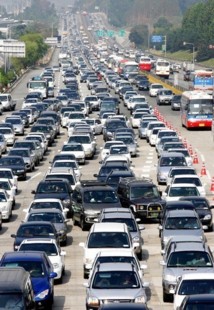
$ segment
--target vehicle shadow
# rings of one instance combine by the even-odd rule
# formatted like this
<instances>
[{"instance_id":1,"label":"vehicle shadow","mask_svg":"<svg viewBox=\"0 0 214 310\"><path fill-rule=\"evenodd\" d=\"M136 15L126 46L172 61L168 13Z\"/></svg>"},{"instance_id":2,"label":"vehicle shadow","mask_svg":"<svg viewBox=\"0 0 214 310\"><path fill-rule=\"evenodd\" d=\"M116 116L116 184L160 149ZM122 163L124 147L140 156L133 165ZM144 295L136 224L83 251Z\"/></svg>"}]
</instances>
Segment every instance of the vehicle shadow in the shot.
<instances>
[{"instance_id":1,"label":"vehicle shadow","mask_svg":"<svg viewBox=\"0 0 214 310\"><path fill-rule=\"evenodd\" d=\"M0 235L3 235L8 229L8 227L4 225L7 223L3 222L2 225L2 229L0 231Z\"/></svg>"}]
</instances>

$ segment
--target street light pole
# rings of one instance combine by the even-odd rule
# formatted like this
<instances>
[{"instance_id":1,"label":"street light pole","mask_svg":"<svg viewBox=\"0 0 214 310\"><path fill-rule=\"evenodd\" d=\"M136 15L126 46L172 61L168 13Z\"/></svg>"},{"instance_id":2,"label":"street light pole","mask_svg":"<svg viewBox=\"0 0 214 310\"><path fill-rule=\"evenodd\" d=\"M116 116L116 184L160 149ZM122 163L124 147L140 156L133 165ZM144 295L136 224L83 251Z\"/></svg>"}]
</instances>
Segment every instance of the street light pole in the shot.
<instances>
[{"instance_id":1,"label":"street light pole","mask_svg":"<svg viewBox=\"0 0 214 310\"><path fill-rule=\"evenodd\" d=\"M186 45L192 45L192 59L193 65L195 62L195 55L194 57L195 53L195 48L194 43L187 42L183 42L184 47Z\"/></svg>"}]
</instances>

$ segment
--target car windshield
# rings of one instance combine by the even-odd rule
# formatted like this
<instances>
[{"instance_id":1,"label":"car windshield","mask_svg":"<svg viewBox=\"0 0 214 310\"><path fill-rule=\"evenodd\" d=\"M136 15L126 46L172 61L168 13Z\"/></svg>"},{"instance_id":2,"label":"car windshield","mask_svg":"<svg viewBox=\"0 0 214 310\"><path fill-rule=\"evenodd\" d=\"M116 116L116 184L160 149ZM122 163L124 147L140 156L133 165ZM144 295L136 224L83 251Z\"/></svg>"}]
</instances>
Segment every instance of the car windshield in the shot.
<instances>
[{"instance_id":1,"label":"car windshield","mask_svg":"<svg viewBox=\"0 0 214 310\"><path fill-rule=\"evenodd\" d=\"M33 224L20 226L17 232L17 237L23 238L38 237L50 237L54 238L54 231L52 227L48 225L40 223L41 224L37 225Z\"/></svg>"},{"instance_id":2,"label":"car windshield","mask_svg":"<svg viewBox=\"0 0 214 310\"><path fill-rule=\"evenodd\" d=\"M88 136L82 136L76 135L78 136L71 136L69 139L68 143L74 142L84 144L88 144L92 143L90 141L90 137Z\"/></svg>"},{"instance_id":3,"label":"car windshield","mask_svg":"<svg viewBox=\"0 0 214 310\"><path fill-rule=\"evenodd\" d=\"M88 248L130 248L131 245L130 244L127 233L119 232L96 232L90 234L88 242Z\"/></svg>"},{"instance_id":4,"label":"car windshield","mask_svg":"<svg viewBox=\"0 0 214 310\"><path fill-rule=\"evenodd\" d=\"M9 171L5 170L0 170L0 178L5 178L10 179L14 178L12 176L12 173Z\"/></svg>"},{"instance_id":5,"label":"car windshield","mask_svg":"<svg viewBox=\"0 0 214 310\"><path fill-rule=\"evenodd\" d=\"M112 170L117 171L128 171L128 168L125 166L105 166L101 167L101 168L99 172L99 176L107 176Z\"/></svg>"},{"instance_id":6,"label":"car windshield","mask_svg":"<svg viewBox=\"0 0 214 310\"><path fill-rule=\"evenodd\" d=\"M29 215L28 220L29 222L34 221L46 221L54 223L63 223L64 221L63 215L61 213L51 212L40 212L38 213L33 213Z\"/></svg>"},{"instance_id":7,"label":"car windshield","mask_svg":"<svg viewBox=\"0 0 214 310\"><path fill-rule=\"evenodd\" d=\"M70 144L66 144L68 145L63 145L62 150L63 151L83 151L83 148L81 144L76 144L78 145L72 144L72 145Z\"/></svg>"},{"instance_id":8,"label":"car windshield","mask_svg":"<svg viewBox=\"0 0 214 310\"><path fill-rule=\"evenodd\" d=\"M44 182L39 184L38 186L37 193L63 193L67 191L66 186L63 182L54 182L54 183L47 181L49 182Z\"/></svg>"},{"instance_id":9,"label":"car windshield","mask_svg":"<svg viewBox=\"0 0 214 310\"><path fill-rule=\"evenodd\" d=\"M10 118L5 120L7 121L5 122L17 125L18 124L22 124L22 123L21 119L17 118Z\"/></svg>"},{"instance_id":10,"label":"car windshield","mask_svg":"<svg viewBox=\"0 0 214 310\"><path fill-rule=\"evenodd\" d=\"M12 130L9 128L0 128L0 133L3 134L12 134Z\"/></svg>"},{"instance_id":11,"label":"car windshield","mask_svg":"<svg viewBox=\"0 0 214 310\"><path fill-rule=\"evenodd\" d=\"M157 198L155 199L160 198L160 195L156 186L146 186L148 187L140 186L134 186L132 187L131 188L131 199L137 199L142 198L144 199Z\"/></svg>"},{"instance_id":12,"label":"car windshield","mask_svg":"<svg viewBox=\"0 0 214 310\"><path fill-rule=\"evenodd\" d=\"M116 137L116 141L117 140L124 142L124 144L127 144L125 145L130 144L134 144L134 139L133 141L132 137L127 137L119 136L121 137Z\"/></svg>"},{"instance_id":13,"label":"car windshield","mask_svg":"<svg viewBox=\"0 0 214 310\"><path fill-rule=\"evenodd\" d=\"M98 203L115 203L119 202L119 200L116 194L113 190L99 190L95 189L97 190L91 190L85 191L84 196L84 202L87 203L97 204Z\"/></svg>"},{"instance_id":14,"label":"car windshield","mask_svg":"<svg viewBox=\"0 0 214 310\"><path fill-rule=\"evenodd\" d=\"M20 156L25 157L30 157L30 156L27 150L22 150L12 149L14 150L10 150L9 154L12 155Z\"/></svg>"},{"instance_id":15,"label":"car windshield","mask_svg":"<svg viewBox=\"0 0 214 310\"><path fill-rule=\"evenodd\" d=\"M75 168L73 169L78 168L77 165L77 164L74 160L73 162L67 161L68 162L64 161L62 162L56 161L53 166L54 168L56 167L60 167Z\"/></svg>"},{"instance_id":16,"label":"car windshield","mask_svg":"<svg viewBox=\"0 0 214 310\"><path fill-rule=\"evenodd\" d=\"M122 289L120 290L127 289L135 289L140 287L140 284L136 273L131 271L122 271L118 270L120 271L113 271L97 272L93 280L92 287L95 289Z\"/></svg>"},{"instance_id":17,"label":"car windshield","mask_svg":"<svg viewBox=\"0 0 214 310\"><path fill-rule=\"evenodd\" d=\"M19 267L23 267L24 269L30 273L32 279L33 278L37 278L44 277L45 273L43 263L38 261L29 261L25 260L27 261L7 262L3 262L3 266L9 268Z\"/></svg>"},{"instance_id":18,"label":"car windshield","mask_svg":"<svg viewBox=\"0 0 214 310\"><path fill-rule=\"evenodd\" d=\"M195 279L191 280L184 280L182 281L178 291L178 295L186 295L205 294L213 294L214 292L214 279Z\"/></svg>"},{"instance_id":19,"label":"car windshield","mask_svg":"<svg viewBox=\"0 0 214 310\"><path fill-rule=\"evenodd\" d=\"M179 148L184 148L184 144L180 142L176 143L177 142L174 142L170 143L165 143L163 146L163 151L167 151L168 149Z\"/></svg>"},{"instance_id":20,"label":"car windshield","mask_svg":"<svg viewBox=\"0 0 214 310\"><path fill-rule=\"evenodd\" d=\"M44 201L40 201L42 202L33 202L30 207L30 209L44 209L48 208L53 209L57 209L61 211L62 211L62 208L59 202L53 201L48 202Z\"/></svg>"},{"instance_id":21,"label":"car windshield","mask_svg":"<svg viewBox=\"0 0 214 310\"><path fill-rule=\"evenodd\" d=\"M198 219L195 217L168 217L167 220L166 218L165 229L170 230L194 230L201 229L201 225L199 223Z\"/></svg>"},{"instance_id":22,"label":"car windshield","mask_svg":"<svg viewBox=\"0 0 214 310\"><path fill-rule=\"evenodd\" d=\"M19 247L19 251L35 251L44 252L49 256L57 256L58 254L58 252L55 244L49 243L45 243L39 242L41 243L25 243L23 244Z\"/></svg>"},{"instance_id":23,"label":"car windshield","mask_svg":"<svg viewBox=\"0 0 214 310\"><path fill-rule=\"evenodd\" d=\"M1 158L0 161L0 166L14 165L18 165L23 166L23 161L20 157L20 160L19 158L15 158L3 157L5 158Z\"/></svg>"},{"instance_id":24,"label":"car windshield","mask_svg":"<svg viewBox=\"0 0 214 310\"><path fill-rule=\"evenodd\" d=\"M161 156L160 163L160 167L169 166L187 166L187 164L184 157L177 157L171 156L173 157L166 156L168 157L163 156L162 158Z\"/></svg>"},{"instance_id":25,"label":"car windshield","mask_svg":"<svg viewBox=\"0 0 214 310\"><path fill-rule=\"evenodd\" d=\"M108 222L121 223L125 223L129 229L130 232L136 232L137 230L136 224L134 220L130 218L106 218L101 221L103 222Z\"/></svg>"},{"instance_id":26,"label":"car windshield","mask_svg":"<svg viewBox=\"0 0 214 310\"><path fill-rule=\"evenodd\" d=\"M0 193L0 202L6 202L7 200L7 199L4 193Z\"/></svg>"},{"instance_id":27,"label":"car windshield","mask_svg":"<svg viewBox=\"0 0 214 310\"><path fill-rule=\"evenodd\" d=\"M0 296L0 309L15 309L22 310L26 309L24 301L24 296L23 294L13 293L1 293Z\"/></svg>"},{"instance_id":28,"label":"car windshield","mask_svg":"<svg viewBox=\"0 0 214 310\"><path fill-rule=\"evenodd\" d=\"M201 182L199 178L194 178L188 177L190 178L186 177L182 178L183 177L177 177L179 178L175 178L173 182L175 184L182 183L186 183L193 184L197 186L202 186Z\"/></svg>"},{"instance_id":29,"label":"car windshield","mask_svg":"<svg viewBox=\"0 0 214 310\"><path fill-rule=\"evenodd\" d=\"M188 250L190 251L185 251L175 252L171 253L168 260L167 267L209 267L213 266L212 260L207 252L203 251L204 252L200 251Z\"/></svg>"},{"instance_id":30,"label":"car windshield","mask_svg":"<svg viewBox=\"0 0 214 310\"><path fill-rule=\"evenodd\" d=\"M174 186L170 188L169 193L169 197L173 197L190 196L200 196L200 195L196 187L180 186L178 186L174 187Z\"/></svg>"},{"instance_id":31,"label":"car windshield","mask_svg":"<svg viewBox=\"0 0 214 310\"><path fill-rule=\"evenodd\" d=\"M123 146L119 147L112 147L110 150L110 154L125 154L129 153L128 148L126 146Z\"/></svg>"},{"instance_id":32,"label":"car windshield","mask_svg":"<svg viewBox=\"0 0 214 310\"><path fill-rule=\"evenodd\" d=\"M9 190L11 190L11 187L9 182L7 181L0 181L0 189Z\"/></svg>"}]
</instances>

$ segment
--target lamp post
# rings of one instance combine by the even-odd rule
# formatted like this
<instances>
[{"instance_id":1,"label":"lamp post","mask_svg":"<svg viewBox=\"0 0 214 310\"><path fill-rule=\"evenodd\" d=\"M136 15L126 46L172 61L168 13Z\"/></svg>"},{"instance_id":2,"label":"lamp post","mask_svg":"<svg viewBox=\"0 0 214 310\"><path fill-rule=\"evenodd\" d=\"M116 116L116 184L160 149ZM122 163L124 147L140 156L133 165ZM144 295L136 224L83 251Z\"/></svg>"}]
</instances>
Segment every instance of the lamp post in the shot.
<instances>
[{"instance_id":1,"label":"lamp post","mask_svg":"<svg viewBox=\"0 0 214 310\"><path fill-rule=\"evenodd\" d=\"M195 52L195 48L194 43L187 42L183 42L184 47L185 46L188 45L192 45L192 59L193 65L195 62L195 55L194 57Z\"/></svg>"}]
</instances>

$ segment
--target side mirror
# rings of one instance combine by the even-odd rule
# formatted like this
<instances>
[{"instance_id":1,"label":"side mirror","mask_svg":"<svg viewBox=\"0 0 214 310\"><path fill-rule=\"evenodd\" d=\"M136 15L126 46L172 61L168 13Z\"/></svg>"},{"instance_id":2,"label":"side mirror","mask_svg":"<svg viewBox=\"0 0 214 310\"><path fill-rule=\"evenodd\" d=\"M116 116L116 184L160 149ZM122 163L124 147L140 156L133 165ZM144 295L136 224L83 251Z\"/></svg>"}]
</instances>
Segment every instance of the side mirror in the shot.
<instances>
[{"instance_id":1,"label":"side mirror","mask_svg":"<svg viewBox=\"0 0 214 310\"><path fill-rule=\"evenodd\" d=\"M88 282L84 282L83 285L84 287L88 288L89 286Z\"/></svg>"},{"instance_id":2,"label":"side mirror","mask_svg":"<svg viewBox=\"0 0 214 310\"><path fill-rule=\"evenodd\" d=\"M79 246L84 248L85 247L85 243L84 242L80 242L79 245Z\"/></svg>"},{"instance_id":3,"label":"side mirror","mask_svg":"<svg viewBox=\"0 0 214 310\"><path fill-rule=\"evenodd\" d=\"M163 266L167 265L166 264L165 261L160 261L160 265Z\"/></svg>"},{"instance_id":4,"label":"side mirror","mask_svg":"<svg viewBox=\"0 0 214 310\"><path fill-rule=\"evenodd\" d=\"M163 230L163 226L161 225L159 225L158 228L159 230Z\"/></svg>"}]
</instances>

